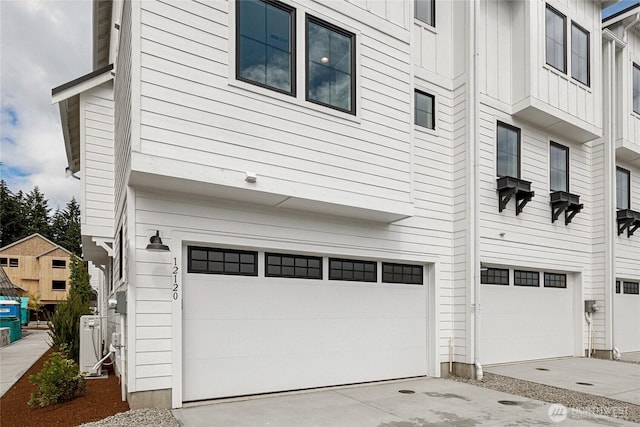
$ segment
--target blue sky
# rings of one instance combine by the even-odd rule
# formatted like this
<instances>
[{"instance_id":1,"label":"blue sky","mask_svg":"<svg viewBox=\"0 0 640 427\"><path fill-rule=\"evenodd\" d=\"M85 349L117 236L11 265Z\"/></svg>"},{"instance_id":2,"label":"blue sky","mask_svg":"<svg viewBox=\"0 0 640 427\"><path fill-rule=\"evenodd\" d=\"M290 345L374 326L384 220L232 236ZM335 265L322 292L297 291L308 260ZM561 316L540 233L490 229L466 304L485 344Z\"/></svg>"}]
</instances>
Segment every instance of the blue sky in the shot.
<instances>
[{"instance_id":1,"label":"blue sky","mask_svg":"<svg viewBox=\"0 0 640 427\"><path fill-rule=\"evenodd\" d=\"M603 11L603 18L605 18L619 11L638 3L640 1L638 0L623 0L607 8Z\"/></svg>"},{"instance_id":2,"label":"blue sky","mask_svg":"<svg viewBox=\"0 0 640 427\"><path fill-rule=\"evenodd\" d=\"M91 0L0 0L0 131L0 177L7 182L11 190L29 192L37 184L47 197L51 208L64 208L71 197L79 195L79 181L72 178L65 178L65 169L67 165L58 107L51 104L51 89L91 71Z\"/></svg>"}]
</instances>

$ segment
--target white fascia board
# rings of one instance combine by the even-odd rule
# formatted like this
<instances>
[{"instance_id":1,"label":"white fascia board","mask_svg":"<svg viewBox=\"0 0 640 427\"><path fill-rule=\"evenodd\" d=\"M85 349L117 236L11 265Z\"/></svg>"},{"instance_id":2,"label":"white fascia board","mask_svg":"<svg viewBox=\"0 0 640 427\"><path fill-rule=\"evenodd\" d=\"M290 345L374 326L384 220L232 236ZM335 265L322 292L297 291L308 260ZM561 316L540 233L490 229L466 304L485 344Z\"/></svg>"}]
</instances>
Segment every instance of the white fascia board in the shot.
<instances>
[{"instance_id":1,"label":"white fascia board","mask_svg":"<svg viewBox=\"0 0 640 427\"><path fill-rule=\"evenodd\" d=\"M113 79L113 76L111 72L106 72L97 76L82 82L76 85L65 90L59 92L52 96L52 104L59 103L72 97L80 94Z\"/></svg>"}]
</instances>

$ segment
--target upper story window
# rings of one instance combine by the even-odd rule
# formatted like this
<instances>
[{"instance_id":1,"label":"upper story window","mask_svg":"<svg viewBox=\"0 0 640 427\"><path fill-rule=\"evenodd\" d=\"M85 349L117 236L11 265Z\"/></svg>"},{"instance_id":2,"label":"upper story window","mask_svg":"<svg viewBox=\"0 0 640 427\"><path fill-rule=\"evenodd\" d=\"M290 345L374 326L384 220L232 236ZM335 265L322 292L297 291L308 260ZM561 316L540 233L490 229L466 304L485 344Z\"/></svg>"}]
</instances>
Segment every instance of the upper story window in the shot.
<instances>
[{"instance_id":1,"label":"upper story window","mask_svg":"<svg viewBox=\"0 0 640 427\"><path fill-rule=\"evenodd\" d=\"M431 129L435 129L435 119L434 112L435 96L416 90L415 93L415 101L414 119L416 125Z\"/></svg>"},{"instance_id":2,"label":"upper story window","mask_svg":"<svg viewBox=\"0 0 640 427\"><path fill-rule=\"evenodd\" d=\"M431 26L435 26L435 0L414 0L414 14L415 18Z\"/></svg>"},{"instance_id":3,"label":"upper story window","mask_svg":"<svg viewBox=\"0 0 640 427\"><path fill-rule=\"evenodd\" d=\"M306 30L306 44L307 48L306 67L306 74L307 88L306 97L308 101L324 105L351 114L355 114L354 100L355 96L355 35L326 22L307 15Z\"/></svg>"},{"instance_id":4,"label":"upper story window","mask_svg":"<svg viewBox=\"0 0 640 427\"><path fill-rule=\"evenodd\" d=\"M497 128L497 175L500 177L507 176L515 178L520 178L520 129L498 121Z\"/></svg>"},{"instance_id":5,"label":"upper story window","mask_svg":"<svg viewBox=\"0 0 640 427\"><path fill-rule=\"evenodd\" d=\"M616 170L616 209L630 209L630 173L628 170L618 167Z\"/></svg>"},{"instance_id":6,"label":"upper story window","mask_svg":"<svg viewBox=\"0 0 640 427\"><path fill-rule=\"evenodd\" d=\"M52 268L66 268L66 261L64 260L52 260Z\"/></svg>"},{"instance_id":7,"label":"upper story window","mask_svg":"<svg viewBox=\"0 0 640 427\"><path fill-rule=\"evenodd\" d=\"M566 17L547 4L545 14L545 27L546 61L547 64L563 72L566 72Z\"/></svg>"},{"instance_id":8,"label":"upper story window","mask_svg":"<svg viewBox=\"0 0 640 427\"><path fill-rule=\"evenodd\" d=\"M0 266L7 266L8 264L8 258L4 257L0 257Z\"/></svg>"},{"instance_id":9,"label":"upper story window","mask_svg":"<svg viewBox=\"0 0 640 427\"><path fill-rule=\"evenodd\" d=\"M53 280L52 283L52 290L66 290L66 281L62 280Z\"/></svg>"},{"instance_id":10,"label":"upper story window","mask_svg":"<svg viewBox=\"0 0 640 427\"><path fill-rule=\"evenodd\" d=\"M589 34L586 30L574 22L572 22L571 35L571 74L573 78L587 86L590 84L589 62L590 58L589 51L590 51Z\"/></svg>"},{"instance_id":11,"label":"upper story window","mask_svg":"<svg viewBox=\"0 0 640 427\"><path fill-rule=\"evenodd\" d=\"M569 192L569 148L552 142L550 146L550 191L560 191Z\"/></svg>"},{"instance_id":12,"label":"upper story window","mask_svg":"<svg viewBox=\"0 0 640 427\"><path fill-rule=\"evenodd\" d=\"M16 258L10 258L9 261L9 267L19 267L19 260Z\"/></svg>"},{"instance_id":13,"label":"upper story window","mask_svg":"<svg viewBox=\"0 0 640 427\"><path fill-rule=\"evenodd\" d=\"M640 66L634 63L633 66L633 111L640 114Z\"/></svg>"},{"instance_id":14,"label":"upper story window","mask_svg":"<svg viewBox=\"0 0 640 427\"><path fill-rule=\"evenodd\" d=\"M237 54L236 77L241 80L289 94L295 95L295 63L294 32L295 10L281 3L271 0L244 0L238 1L236 49Z\"/></svg>"}]
</instances>

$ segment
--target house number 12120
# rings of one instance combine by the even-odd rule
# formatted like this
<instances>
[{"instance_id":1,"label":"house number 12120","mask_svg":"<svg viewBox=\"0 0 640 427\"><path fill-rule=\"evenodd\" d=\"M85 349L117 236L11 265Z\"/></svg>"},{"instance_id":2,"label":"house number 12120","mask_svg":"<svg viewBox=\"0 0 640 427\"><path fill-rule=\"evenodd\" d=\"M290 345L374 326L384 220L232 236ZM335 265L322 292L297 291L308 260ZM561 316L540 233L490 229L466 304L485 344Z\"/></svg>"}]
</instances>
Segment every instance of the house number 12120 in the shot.
<instances>
[{"instance_id":1,"label":"house number 12120","mask_svg":"<svg viewBox=\"0 0 640 427\"><path fill-rule=\"evenodd\" d=\"M178 298L178 287L179 289L178 280L178 271L179 269L177 265L177 260L174 256L173 275L172 296L173 300L177 300Z\"/></svg>"}]
</instances>

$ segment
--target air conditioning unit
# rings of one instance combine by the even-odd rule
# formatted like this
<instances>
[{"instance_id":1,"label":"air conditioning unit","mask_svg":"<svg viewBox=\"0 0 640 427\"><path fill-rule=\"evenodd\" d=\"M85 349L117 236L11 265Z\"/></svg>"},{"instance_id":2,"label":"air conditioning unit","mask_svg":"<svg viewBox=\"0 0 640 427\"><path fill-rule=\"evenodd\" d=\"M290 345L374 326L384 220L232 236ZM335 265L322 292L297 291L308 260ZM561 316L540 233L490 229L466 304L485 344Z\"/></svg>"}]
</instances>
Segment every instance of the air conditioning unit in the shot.
<instances>
[{"instance_id":1,"label":"air conditioning unit","mask_svg":"<svg viewBox=\"0 0 640 427\"><path fill-rule=\"evenodd\" d=\"M102 357L101 350L101 320L99 316L93 315L83 315L80 320L80 337L79 360L79 367L80 373L89 377L101 375L100 367L93 368Z\"/></svg>"}]
</instances>

